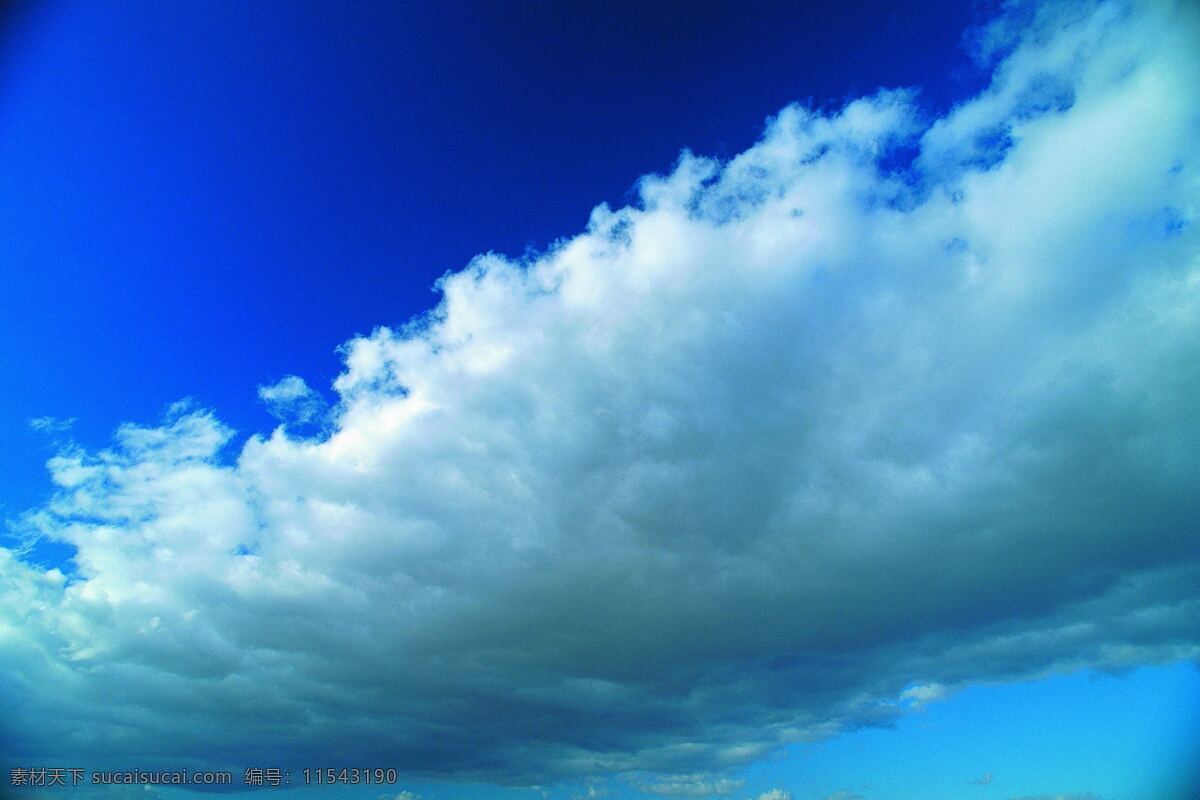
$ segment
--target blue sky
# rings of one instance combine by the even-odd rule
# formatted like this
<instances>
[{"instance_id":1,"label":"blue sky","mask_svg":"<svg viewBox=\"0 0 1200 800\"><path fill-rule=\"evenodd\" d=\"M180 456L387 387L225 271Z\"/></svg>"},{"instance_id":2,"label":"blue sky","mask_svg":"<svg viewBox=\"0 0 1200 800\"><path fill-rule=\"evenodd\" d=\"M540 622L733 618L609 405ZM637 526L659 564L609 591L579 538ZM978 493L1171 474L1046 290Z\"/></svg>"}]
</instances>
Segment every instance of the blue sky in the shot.
<instances>
[{"instance_id":1,"label":"blue sky","mask_svg":"<svg viewBox=\"0 0 1200 800\"><path fill-rule=\"evenodd\" d=\"M246 435L270 426L253 387L296 373L321 390L341 371L336 346L381 324L399 324L433 306L432 282L489 249L518 256L581 229L597 202L623 203L639 175L668 169L683 146L709 155L734 155L755 141L767 116L797 98L832 106L884 85L922 85L923 103L942 108L980 78L956 43L973 16L958 3L945 3L915 17L864 6L840 14L778 2L749 17L719 3L690 8L634 3L620 5L306 4L284 11L269 3L63 3L15 9L7 37L1 148L7 272L16 277L2 298L5 339L3 373L25 377L3 400L5 441L3 508L17 512L45 497L46 438L28 429L30 417L74 418L76 436L99 445L125 420L152 420L169 402L192 395Z\"/></svg>"},{"instance_id":2,"label":"blue sky","mask_svg":"<svg viewBox=\"0 0 1200 800\"><path fill-rule=\"evenodd\" d=\"M1200 15L1189 4L1104 2L1045 4L755 4L112 4L59 2L9 9L0 38L0 423L1 427L0 694L13 700L0 729L3 766L168 769L389 765L402 775L389 799L710 797L737 800L1191 800L1200 738L1200 405L1200 146ZM377 789L293 793L379 798Z\"/></svg>"}]
</instances>

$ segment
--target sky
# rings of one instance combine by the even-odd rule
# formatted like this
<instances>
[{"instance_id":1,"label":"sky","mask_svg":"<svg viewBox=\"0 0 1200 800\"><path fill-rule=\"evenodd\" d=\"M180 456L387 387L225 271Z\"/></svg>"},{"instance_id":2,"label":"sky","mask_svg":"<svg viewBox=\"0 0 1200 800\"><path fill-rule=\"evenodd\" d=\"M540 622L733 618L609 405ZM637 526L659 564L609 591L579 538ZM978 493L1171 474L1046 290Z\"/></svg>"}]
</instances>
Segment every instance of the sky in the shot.
<instances>
[{"instance_id":1,"label":"sky","mask_svg":"<svg viewBox=\"0 0 1200 800\"><path fill-rule=\"evenodd\" d=\"M1200 14L1192 3L1107 2L1028 4L485 4L54 3L6 8L0 38L0 423L0 518L0 786L17 798L61 794L12 784L14 768L230 770L238 795L246 767L282 769L292 797L824 800L1192 800L1200 795L1200 168ZM394 786L302 787L304 768L395 767ZM195 790L85 787L89 797L197 798Z\"/></svg>"}]
</instances>

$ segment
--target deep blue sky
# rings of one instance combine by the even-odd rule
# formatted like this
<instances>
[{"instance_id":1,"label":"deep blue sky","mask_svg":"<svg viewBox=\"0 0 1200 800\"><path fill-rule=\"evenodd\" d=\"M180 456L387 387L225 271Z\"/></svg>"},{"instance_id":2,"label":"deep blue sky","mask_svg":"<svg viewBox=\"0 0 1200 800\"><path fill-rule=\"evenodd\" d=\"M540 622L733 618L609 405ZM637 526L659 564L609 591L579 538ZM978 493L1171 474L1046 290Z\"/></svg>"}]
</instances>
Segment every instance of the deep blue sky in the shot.
<instances>
[{"instance_id":1,"label":"deep blue sky","mask_svg":"<svg viewBox=\"0 0 1200 800\"><path fill-rule=\"evenodd\" d=\"M253 3L60 2L15 9L5 39L0 104L0 392L1 509L8 516L39 501L50 489L42 463L51 451L47 436L27 427L32 416L76 417L75 438L94 447L123 421L153 422L166 404L188 395L214 409L243 435L272 427L254 388L294 372L323 390L340 369L335 347L356 333L404 321L436 302L429 289L437 277L489 249L515 255L580 230L597 202L622 203L639 174L668 169L683 146L708 156L737 154L757 138L765 117L794 99L829 107L883 86L921 86L926 107L941 110L980 81L959 43L964 29L979 18L970 3L755 3L511 3Z\"/></svg>"}]
</instances>

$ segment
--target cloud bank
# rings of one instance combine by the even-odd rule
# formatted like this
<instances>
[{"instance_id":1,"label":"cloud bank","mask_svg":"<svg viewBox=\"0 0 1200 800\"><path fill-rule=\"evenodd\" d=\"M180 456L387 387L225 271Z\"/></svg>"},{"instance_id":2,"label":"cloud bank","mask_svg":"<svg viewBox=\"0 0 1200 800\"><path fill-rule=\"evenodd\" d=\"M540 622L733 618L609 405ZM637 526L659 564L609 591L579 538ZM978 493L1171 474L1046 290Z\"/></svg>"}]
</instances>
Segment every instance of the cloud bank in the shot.
<instances>
[{"instance_id":1,"label":"cloud bank","mask_svg":"<svg viewBox=\"0 0 1200 800\"><path fill-rule=\"evenodd\" d=\"M886 721L946 689L1081 667L1105 668L1200 656L1200 144L1200 23L1192 6L1100 4L1004 19L978 37L979 58L995 61L991 86L941 119L924 119L910 91L882 91L827 114L792 105L771 119L759 143L725 163L685 153L670 173L644 177L631 207L595 209L586 231L520 262L489 253L441 281L441 305L405 329L380 328L346 344L334 408L293 377L262 391L285 422L329 416L321 435L303 438L283 427L230 453L231 432L211 412L179 404L159 426L125 425L104 452L67 448L48 463L57 495L16 522L19 530L77 547L74 572L39 568L0 548L0 695L12 699L0 727L2 751L24 759L219 765L386 763L412 774L535 783L622 770L692 774L745 763L788 743Z\"/></svg>"}]
</instances>

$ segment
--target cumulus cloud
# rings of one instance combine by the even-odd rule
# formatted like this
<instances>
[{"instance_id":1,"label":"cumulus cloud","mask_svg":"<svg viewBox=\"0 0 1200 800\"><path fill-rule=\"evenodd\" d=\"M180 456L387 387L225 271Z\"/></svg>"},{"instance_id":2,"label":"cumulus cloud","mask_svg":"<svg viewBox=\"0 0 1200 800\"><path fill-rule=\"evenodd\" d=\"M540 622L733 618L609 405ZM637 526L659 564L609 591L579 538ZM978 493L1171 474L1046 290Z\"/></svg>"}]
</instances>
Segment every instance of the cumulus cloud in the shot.
<instances>
[{"instance_id":1,"label":"cumulus cloud","mask_svg":"<svg viewBox=\"0 0 1200 800\"><path fill-rule=\"evenodd\" d=\"M758 144L725 163L685 153L670 173L645 177L631 207L596 208L585 231L519 263L490 253L442 280L440 306L405 329L380 328L347 344L326 432L302 439L283 426L230 452L231 431L211 411L179 405L160 424L122 426L108 450L65 450L48 463L58 494L18 522L23 531L77 547L73 573L37 567L0 548L0 747L15 758L216 767L228 764L387 763L415 773L531 783L624 770L684 775L744 764L790 742L890 720L918 700L905 689L1024 678L1058 670L1200 657L1200 228L1200 25L1192 5L1099 3L1080 13L1035 13L984 36L995 74L989 87L939 120L924 120L910 91L882 91L828 115L791 105L772 119ZM310 408L311 390L297 377L262 390L276 410ZM718 795L739 787L707 777L690 782ZM646 785L682 790L689 781L663 778Z\"/></svg>"}]
</instances>

